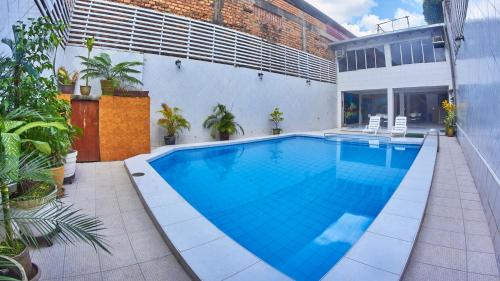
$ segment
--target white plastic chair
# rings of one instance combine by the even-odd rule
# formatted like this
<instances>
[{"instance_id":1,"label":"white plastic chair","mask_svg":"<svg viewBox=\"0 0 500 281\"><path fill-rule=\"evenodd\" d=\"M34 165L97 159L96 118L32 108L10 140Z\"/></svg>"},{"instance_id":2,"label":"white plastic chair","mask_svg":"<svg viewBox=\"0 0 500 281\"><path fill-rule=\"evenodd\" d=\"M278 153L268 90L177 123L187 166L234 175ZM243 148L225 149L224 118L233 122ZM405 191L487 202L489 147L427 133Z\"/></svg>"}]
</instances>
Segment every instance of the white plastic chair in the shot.
<instances>
[{"instance_id":1,"label":"white plastic chair","mask_svg":"<svg viewBox=\"0 0 500 281\"><path fill-rule=\"evenodd\" d=\"M380 123L381 117L379 116L371 116L369 122L369 124L363 129L363 133L372 133L376 135L380 127Z\"/></svg>"},{"instance_id":2,"label":"white plastic chair","mask_svg":"<svg viewBox=\"0 0 500 281\"><path fill-rule=\"evenodd\" d=\"M391 136L401 136L405 137L407 132L407 117L403 116L398 116L397 118L396 116L395 124L391 131Z\"/></svg>"}]
</instances>

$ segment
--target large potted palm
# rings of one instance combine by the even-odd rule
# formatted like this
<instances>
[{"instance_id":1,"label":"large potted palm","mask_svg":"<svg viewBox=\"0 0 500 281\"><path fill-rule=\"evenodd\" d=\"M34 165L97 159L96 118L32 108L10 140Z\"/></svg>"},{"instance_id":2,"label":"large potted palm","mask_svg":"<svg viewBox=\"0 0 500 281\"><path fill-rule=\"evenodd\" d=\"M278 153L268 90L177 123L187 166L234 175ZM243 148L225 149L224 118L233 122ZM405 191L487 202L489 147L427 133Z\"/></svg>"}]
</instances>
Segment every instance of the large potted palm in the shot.
<instances>
[{"instance_id":1,"label":"large potted palm","mask_svg":"<svg viewBox=\"0 0 500 281\"><path fill-rule=\"evenodd\" d=\"M229 111L225 105L218 103L213 109L213 114L209 115L203 124L204 127L210 129L212 138L216 139L217 135L220 140L229 140L230 136L236 134L240 131L244 136L244 131L241 125L235 121L235 116Z\"/></svg>"},{"instance_id":2,"label":"large potted palm","mask_svg":"<svg viewBox=\"0 0 500 281\"><path fill-rule=\"evenodd\" d=\"M77 56L82 60L82 64L85 68L81 71L83 79L96 78L100 78L101 88L103 95L113 95L118 83L125 83L130 85L139 84L143 85L140 80L130 75L139 73L141 72L133 67L142 66L142 62L135 61L127 62L123 62L113 65L113 64L109 55L105 53L102 53L92 58L89 58L81 56Z\"/></svg>"},{"instance_id":3,"label":"large potted palm","mask_svg":"<svg viewBox=\"0 0 500 281\"><path fill-rule=\"evenodd\" d=\"M181 114L181 109L175 107L171 108L165 103L162 104L162 109L158 111L163 117L158 120L158 124L166 130L166 134L164 138L165 145L174 145L176 140L176 136L180 133L185 129L190 130L190 124Z\"/></svg>"}]
</instances>

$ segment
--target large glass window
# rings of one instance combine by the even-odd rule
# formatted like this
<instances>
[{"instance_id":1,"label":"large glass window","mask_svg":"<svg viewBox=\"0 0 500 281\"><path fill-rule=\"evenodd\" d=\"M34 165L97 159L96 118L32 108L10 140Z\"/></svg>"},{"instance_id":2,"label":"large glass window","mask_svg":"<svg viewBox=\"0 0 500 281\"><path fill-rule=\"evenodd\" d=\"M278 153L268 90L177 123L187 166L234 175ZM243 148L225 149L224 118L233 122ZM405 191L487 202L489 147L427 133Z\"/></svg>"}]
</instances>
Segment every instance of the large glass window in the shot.
<instances>
[{"instance_id":1,"label":"large glass window","mask_svg":"<svg viewBox=\"0 0 500 281\"><path fill-rule=\"evenodd\" d=\"M402 42L401 45L402 63L405 64L411 64L413 63L412 59L411 46L410 42Z\"/></svg>"},{"instance_id":2,"label":"large glass window","mask_svg":"<svg viewBox=\"0 0 500 281\"><path fill-rule=\"evenodd\" d=\"M348 71L352 71L356 70L356 56L355 51L347 51L347 59Z\"/></svg>"},{"instance_id":3,"label":"large glass window","mask_svg":"<svg viewBox=\"0 0 500 281\"><path fill-rule=\"evenodd\" d=\"M434 47L431 39L424 39L426 40L422 40L422 43L424 55L424 62L428 63L433 62L435 61L434 56Z\"/></svg>"},{"instance_id":4,"label":"large glass window","mask_svg":"<svg viewBox=\"0 0 500 281\"><path fill-rule=\"evenodd\" d=\"M411 42L413 58L413 63L423 63L423 55L421 42L422 41L419 40Z\"/></svg>"},{"instance_id":5,"label":"large glass window","mask_svg":"<svg viewBox=\"0 0 500 281\"><path fill-rule=\"evenodd\" d=\"M376 67L375 56L375 48L370 48L366 49L366 64L367 68L374 68Z\"/></svg>"},{"instance_id":6,"label":"large glass window","mask_svg":"<svg viewBox=\"0 0 500 281\"><path fill-rule=\"evenodd\" d=\"M364 69L366 68L365 54L365 50L363 49L359 50L356 50L357 66L357 70Z\"/></svg>"},{"instance_id":7,"label":"large glass window","mask_svg":"<svg viewBox=\"0 0 500 281\"><path fill-rule=\"evenodd\" d=\"M342 56L344 57L339 57L338 60L339 68L339 72L343 72L347 71L347 61L346 56Z\"/></svg>"},{"instance_id":8,"label":"large glass window","mask_svg":"<svg viewBox=\"0 0 500 281\"><path fill-rule=\"evenodd\" d=\"M438 62L446 61L445 50L444 46L443 48L434 48L435 57L435 61Z\"/></svg>"},{"instance_id":9,"label":"large glass window","mask_svg":"<svg viewBox=\"0 0 500 281\"><path fill-rule=\"evenodd\" d=\"M377 46L376 48L375 46L376 62L376 66L377 68L384 67L386 66L385 57L385 55L384 46Z\"/></svg>"},{"instance_id":10,"label":"large glass window","mask_svg":"<svg viewBox=\"0 0 500 281\"><path fill-rule=\"evenodd\" d=\"M391 47L392 65L394 66L398 66L402 64L401 57L401 53L400 44L398 43L393 43L395 44L391 44L390 49Z\"/></svg>"}]
</instances>

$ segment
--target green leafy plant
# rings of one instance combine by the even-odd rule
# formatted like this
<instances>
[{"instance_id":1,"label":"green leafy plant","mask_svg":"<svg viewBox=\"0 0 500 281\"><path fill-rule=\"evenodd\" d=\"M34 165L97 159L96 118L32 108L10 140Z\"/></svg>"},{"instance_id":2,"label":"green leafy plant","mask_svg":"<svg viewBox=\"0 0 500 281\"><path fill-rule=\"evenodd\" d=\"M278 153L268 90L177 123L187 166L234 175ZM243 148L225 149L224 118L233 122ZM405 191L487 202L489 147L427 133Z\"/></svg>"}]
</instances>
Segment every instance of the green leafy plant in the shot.
<instances>
[{"instance_id":1,"label":"green leafy plant","mask_svg":"<svg viewBox=\"0 0 500 281\"><path fill-rule=\"evenodd\" d=\"M22 106L49 114L55 113L57 111L52 106L52 101L57 100L58 91L54 76L48 74L53 72L53 66L51 62L49 53L53 51L60 43L62 39L57 35L65 28L62 23L53 24L49 18L41 17L35 20L30 19L30 23L26 24L19 22L13 26L13 39L2 39L2 42L8 46L11 50L12 55L8 57L0 57L0 101L4 109L8 111ZM41 75L41 73L46 73L46 75Z\"/></svg>"},{"instance_id":2,"label":"green leafy plant","mask_svg":"<svg viewBox=\"0 0 500 281\"><path fill-rule=\"evenodd\" d=\"M166 130L167 136L172 137L177 135L185 129L190 129L191 127L190 123L181 115L181 109L175 107L171 108L165 103L162 104L162 109L157 112L161 113L163 117L158 120L158 124Z\"/></svg>"},{"instance_id":3,"label":"green leafy plant","mask_svg":"<svg viewBox=\"0 0 500 281\"><path fill-rule=\"evenodd\" d=\"M423 3L423 12L425 19L428 24L433 24L440 23L444 22L443 8L442 4L443 0L424 0Z\"/></svg>"},{"instance_id":4,"label":"green leafy plant","mask_svg":"<svg viewBox=\"0 0 500 281\"><path fill-rule=\"evenodd\" d=\"M93 47L95 42L95 38L93 37L89 37L85 39L85 45L87 49L87 60L90 60L90 56L93 49ZM86 84L85 84L88 88L89 84L88 85L89 78L87 77L85 77Z\"/></svg>"},{"instance_id":5,"label":"green leafy plant","mask_svg":"<svg viewBox=\"0 0 500 281\"><path fill-rule=\"evenodd\" d=\"M57 76L58 82L62 85L66 85L75 84L78 79L79 73L76 71L70 73L63 67L59 67L57 72Z\"/></svg>"},{"instance_id":6,"label":"green leafy plant","mask_svg":"<svg viewBox=\"0 0 500 281\"><path fill-rule=\"evenodd\" d=\"M283 120L284 122L283 112L280 111L279 107L275 107L273 111L273 112L270 113L270 121L274 123L274 129L282 131L281 130L279 127L279 125Z\"/></svg>"},{"instance_id":7,"label":"green leafy plant","mask_svg":"<svg viewBox=\"0 0 500 281\"><path fill-rule=\"evenodd\" d=\"M102 53L92 58L87 58L82 56L78 56L82 61L82 65L86 68L80 71L84 75L81 77L85 79L100 78L104 80L111 80L118 81L121 83L132 84L130 85L139 84L143 85L141 81L130 75L132 74L136 74L141 72L133 67L139 66L144 63L136 61L128 62L123 62L113 65L113 64L109 55L105 53Z\"/></svg>"},{"instance_id":8,"label":"green leafy plant","mask_svg":"<svg viewBox=\"0 0 500 281\"><path fill-rule=\"evenodd\" d=\"M218 133L221 139L237 133L240 131L243 135L244 133L242 126L235 121L235 116L229 111L225 105L218 103L213 109L213 114L209 115L203 124L204 127L211 129L211 136L215 139Z\"/></svg>"}]
</instances>

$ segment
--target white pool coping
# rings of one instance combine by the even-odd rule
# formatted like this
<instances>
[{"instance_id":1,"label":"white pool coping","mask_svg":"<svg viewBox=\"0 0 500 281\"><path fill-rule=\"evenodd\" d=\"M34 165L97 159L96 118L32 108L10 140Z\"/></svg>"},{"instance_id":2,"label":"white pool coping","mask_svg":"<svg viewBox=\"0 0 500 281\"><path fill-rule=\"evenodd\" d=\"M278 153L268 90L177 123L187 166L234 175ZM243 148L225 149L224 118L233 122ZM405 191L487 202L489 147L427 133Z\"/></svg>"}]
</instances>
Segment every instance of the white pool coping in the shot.
<instances>
[{"instance_id":1,"label":"white pool coping","mask_svg":"<svg viewBox=\"0 0 500 281\"><path fill-rule=\"evenodd\" d=\"M178 150L189 148L200 148L252 142L294 136L323 136L323 132L288 133L280 136L267 136L219 142L211 142L160 147L150 154L139 155L124 161L129 174L144 173L142 177L130 177L146 209L169 246L190 275L196 280L293 280L268 264L236 242L220 230L186 201L158 174L148 162ZM430 135L425 140L414 162L399 186L387 203L368 229L346 254L321 280L379 280L400 280L409 258L423 218L432 180L437 150L437 136ZM396 143L413 143L422 141L414 139L410 141L392 141Z\"/></svg>"}]
</instances>

